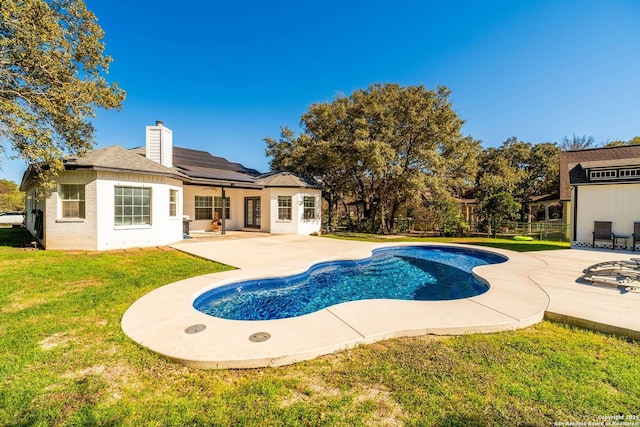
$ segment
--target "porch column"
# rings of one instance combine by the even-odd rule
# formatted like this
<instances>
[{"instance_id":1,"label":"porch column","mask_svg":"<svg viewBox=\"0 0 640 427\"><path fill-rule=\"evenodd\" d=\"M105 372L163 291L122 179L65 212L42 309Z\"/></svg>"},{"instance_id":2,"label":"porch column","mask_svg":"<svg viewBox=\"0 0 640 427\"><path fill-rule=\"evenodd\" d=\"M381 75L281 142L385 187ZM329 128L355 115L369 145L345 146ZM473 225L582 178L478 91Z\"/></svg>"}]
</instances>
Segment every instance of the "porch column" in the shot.
<instances>
[{"instance_id":1,"label":"porch column","mask_svg":"<svg viewBox=\"0 0 640 427\"><path fill-rule=\"evenodd\" d=\"M221 234L224 235L226 234L226 195L225 188L223 187L221 188L222 206L221 221L222 223Z\"/></svg>"},{"instance_id":2,"label":"porch column","mask_svg":"<svg viewBox=\"0 0 640 427\"><path fill-rule=\"evenodd\" d=\"M549 204L547 203L544 204L545 212L545 221L548 221L549 219Z\"/></svg>"}]
</instances>

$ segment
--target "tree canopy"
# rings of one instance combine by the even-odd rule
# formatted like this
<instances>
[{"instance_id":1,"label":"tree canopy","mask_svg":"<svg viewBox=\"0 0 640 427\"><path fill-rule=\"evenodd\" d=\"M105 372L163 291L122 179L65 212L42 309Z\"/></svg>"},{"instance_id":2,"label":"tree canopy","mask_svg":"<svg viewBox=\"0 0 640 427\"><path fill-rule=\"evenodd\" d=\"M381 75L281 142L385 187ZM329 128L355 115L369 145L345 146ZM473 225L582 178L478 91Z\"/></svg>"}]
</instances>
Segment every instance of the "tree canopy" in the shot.
<instances>
[{"instance_id":1,"label":"tree canopy","mask_svg":"<svg viewBox=\"0 0 640 427\"><path fill-rule=\"evenodd\" d=\"M606 147L624 146L629 145L640 145L640 136L636 136L629 140L628 141L622 140L615 140L607 143L605 146Z\"/></svg>"},{"instance_id":2,"label":"tree canopy","mask_svg":"<svg viewBox=\"0 0 640 427\"><path fill-rule=\"evenodd\" d=\"M477 181L480 197L482 201L492 195L502 192L507 192L513 195L517 200L526 201L535 195L551 194L557 192L559 187L559 154L560 150L555 143L542 143L534 145L528 142L519 141L516 137L510 137L498 148L488 148L482 153Z\"/></svg>"},{"instance_id":3,"label":"tree canopy","mask_svg":"<svg viewBox=\"0 0 640 427\"><path fill-rule=\"evenodd\" d=\"M563 137L560 143L560 149L563 151L578 150L582 150L592 148L596 148L597 144L594 137L592 136L587 137L586 135L578 136L574 134L571 138L567 137Z\"/></svg>"},{"instance_id":4,"label":"tree canopy","mask_svg":"<svg viewBox=\"0 0 640 427\"><path fill-rule=\"evenodd\" d=\"M25 208L25 197L24 193L20 192L17 184L12 181L4 179L0 179L0 212L7 211L23 211Z\"/></svg>"},{"instance_id":5,"label":"tree canopy","mask_svg":"<svg viewBox=\"0 0 640 427\"><path fill-rule=\"evenodd\" d=\"M350 201L362 207L363 216L371 223L373 229L387 231L398 209L405 203L422 203L425 194L442 192L459 193L473 181L477 168L477 156L480 151L480 142L461 134L462 121L453 109L449 100L450 92L445 86L430 91L423 86L403 86L388 83L371 85L366 89L357 90L348 97L341 96L330 103L312 104L301 120L302 133L297 135L287 127L283 128L279 140L266 138L267 154L271 159L271 169L277 171L289 171L323 183L325 197L331 206L339 201Z\"/></svg>"},{"instance_id":6,"label":"tree canopy","mask_svg":"<svg viewBox=\"0 0 640 427\"><path fill-rule=\"evenodd\" d=\"M487 222L494 235L496 234L499 223L503 221L515 219L518 212L521 208L521 204L514 200L513 194L503 191L491 195L481 203L481 209L486 217Z\"/></svg>"},{"instance_id":7,"label":"tree canopy","mask_svg":"<svg viewBox=\"0 0 640 427\"><path fill-rule=\"evenodd\" d=\"M0 153L7 150L7 143L28 163L41 167L40 177L43 181L56 174L62 167L61 156L67 153L79 154L92 148L94 129L90 121L95 115L96 106L108 109L120 107L126 93L115 83L109 84L106 79L111 58L104 53L103 32L93 13L88 10L82 0L1 0L0 5Z\"/></svg>"}]
</instances>

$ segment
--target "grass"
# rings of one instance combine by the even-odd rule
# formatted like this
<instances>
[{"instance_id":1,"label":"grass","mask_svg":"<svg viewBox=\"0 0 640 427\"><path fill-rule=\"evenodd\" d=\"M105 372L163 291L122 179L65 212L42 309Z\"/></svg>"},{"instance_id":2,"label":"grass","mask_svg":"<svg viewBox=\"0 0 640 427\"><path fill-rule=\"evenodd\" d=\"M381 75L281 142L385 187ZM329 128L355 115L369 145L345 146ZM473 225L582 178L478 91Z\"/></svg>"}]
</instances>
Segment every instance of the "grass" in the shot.
<instances>
[{"instance_id":1,"label":"grass","mask_svg":"<svg viewBox=\"0 0 640 427\"><path fill-rule=\"evenodd\" d=\"M19 248L26 247L35 247L32 243L35 239L28 233L22 228L14 228L7 226L0 226L0 247L15 247Z\"/></svg>"},{"instance_id":2,"label":"grass","mask_svg":"<svg viewBox=\"0 0 640 427\"><path fill-rule=\"evenodd\" d=\"M137 346L120 331L120 318L132 302L154 288L186 277L223 270L227 267L163 248L98 253L43 251L31 251L5 245L7 230L0 230L0 417L1 426L151 425L156 426L213 425L368 425L505 426L522 425L547 426L557 422L597 422L599 416L617 414L634 415L640 406L640 343L546 321L525 330L484 335L405 338L375 343L291 366L279 368L208 371L191 369L168 361Z\"/></svg>"},{"instance_id":3,"label":"grass","mask_svg":"<svg viewBox=\"0 0 640 427\"><path fill-rule=\"evenodd\" d=\"M387 235L383 236L379 235L362 233L346 233L327 234L323 235L324 237L341 239L376 242L386 242L391 241L425 243L423 242L453 243L466 244L492 247L511 250L519 252L526 252L547 250L566 249L570 248L570 242L548 241L542 241L538 240L528 241L519 241L503 239L491 238L445 237L422 237Z\"/></svg>"}]
</instances>

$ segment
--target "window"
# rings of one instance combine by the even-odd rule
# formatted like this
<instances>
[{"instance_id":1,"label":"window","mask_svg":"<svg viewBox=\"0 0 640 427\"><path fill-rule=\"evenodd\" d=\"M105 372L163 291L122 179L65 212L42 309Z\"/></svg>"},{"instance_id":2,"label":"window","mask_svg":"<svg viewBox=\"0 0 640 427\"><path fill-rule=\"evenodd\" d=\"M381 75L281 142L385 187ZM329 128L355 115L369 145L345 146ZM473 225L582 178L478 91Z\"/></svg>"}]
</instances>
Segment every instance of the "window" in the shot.
<instances>
[{"instance_id":1,"label":"window","mask_svg":"<svg viewBox=\"0 0 640 427\"><path fill-rule=\"evenodd\" d=\"M213 219L212 214L213 200L212 196L195 196L195 220L209 220Z\"/></svg>"},{"instance_id":2,"label":"window","mask_svg":"<svg viewBox=\"0 0 640 427\"><path fill-rule=\"evenodd\" d=\"M640 177L640 169L623 169L625 170L620 170L619 173L621 178L635 178Z\"/></svg>"},{"instance_id":3,"label":"window","mask_svg":"<svg viewBox=\"0 0 640 427\"><path fill-rule=\"evenodd\" d=\"M315 219L315 197L311 196L305 196L303 202L304 211L303 214L303 218L306 220L311 220Z\"/></svg>"},{"instance_id":4,"label":"window","mask_svg":"<svg viewBox=\"0 0 640 427\"><path fill-rule=\"evenodd\" d=\"M147 225L151 224L151 189L138 187L124 187L116 186L114 190L114 222L116 226L123 225Z\"/></svg>"},{"instance_id":5,"label":"window","mask_svg":"<svg viewBox=\"0 0 640 427\"><path fill-rule=\"evenodd\" d=\"M292 217L292 196L278 196L278 220L283 221L290 221Z\"/></svg>"},{"instance_id":6,"label":"window","mask_svg":"<svg viewBox=\"0 0 640 427\"><path fill-rule=\"evenodd\" d=\"M218 196L214 197L214 217L216 220L222 218L222 197ZM225 215L225 219L230 219L230 197L226 197Z\"/></svg>"},{"instance_id":7,"label":"window","mask_svg":"<svg viewBox=\"0 0 640 427\"><path fill-rule=\"evenodd\" d=\"M616 175L616 170L599 170L597 171L591 171L590 174L590 178L595 180L602 179L607 179L616 178L617 174Z\"/></svg>"},{"instance_id":8,"label":"window","mask_svg":"<svg viewBox=\"0 0 640 427\"><path fill-rule=\"evenodd\" d=\"M62 202L62 218L85 218L85 185L69 184L62 184L60 190L60 195Z\"/></svg>"},{"instance_id":9,"label":"window","mask_svg":"<svg viewBox=\"0 0 640 427\"><path fill-rule=\"evenodd\" d=\"M169 200L169 214L172 218L173 217L177 216L177 206L178 194L178 190L170 189Z\"/></svg>"}]
</instances>

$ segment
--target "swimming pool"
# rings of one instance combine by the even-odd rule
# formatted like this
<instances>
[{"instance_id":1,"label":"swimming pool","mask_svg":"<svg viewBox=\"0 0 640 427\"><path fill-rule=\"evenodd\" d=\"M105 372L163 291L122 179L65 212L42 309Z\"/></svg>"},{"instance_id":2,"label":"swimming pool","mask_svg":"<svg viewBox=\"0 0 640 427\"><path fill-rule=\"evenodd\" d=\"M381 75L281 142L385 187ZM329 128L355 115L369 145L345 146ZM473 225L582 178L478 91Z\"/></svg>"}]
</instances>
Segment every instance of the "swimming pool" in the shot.
<instances>
[{"instance_id":1,"label":"swimming pool","mask_svg":"<svg viewBox=\"0 0 640 427\"><path fill-rule=\"evenodd\" d=\"M376 249L370 258L357 261L336 261L316 264L304 273L287 277L250 280L230 284L209 290L196 298L193 304L195 309L211 316L234 320L270 320L294 317L315 312L340 303L367 299L436 300L450 300L466 298L484 293L488 290L487 284L474 276L470 271L477 266L505 262L507 258L497 254L481 250L438 246L404 246Z\"/></svg>"}]
</instances>

